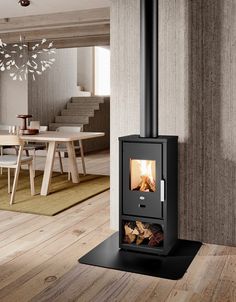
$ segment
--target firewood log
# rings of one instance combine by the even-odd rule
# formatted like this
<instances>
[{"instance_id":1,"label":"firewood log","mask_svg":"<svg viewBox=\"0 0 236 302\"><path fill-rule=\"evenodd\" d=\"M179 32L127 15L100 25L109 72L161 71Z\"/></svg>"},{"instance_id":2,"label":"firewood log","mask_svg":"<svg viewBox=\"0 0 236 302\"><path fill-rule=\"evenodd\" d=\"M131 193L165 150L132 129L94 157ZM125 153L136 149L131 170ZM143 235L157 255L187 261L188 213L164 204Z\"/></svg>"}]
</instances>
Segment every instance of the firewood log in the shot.
<instances>
[{"instance_id":1,"label":"firewood log","mask_svg":"<svg viewBox=\"0 0 236 302\"><path fill-rule=\"evenodd\" d=\"M124 227L125 231L124 242L129 244L133 243L136 239L136 235L132 233L133 231L132 227L131 229L126 223Z\"/></svg>"},{"instance_id":2,"label":"firewood log","mask_svg":"<svg viewBox=\"0 0 236 302\"><path fill-rule=\"evenodd\" d=\"M144 235L143 233L144 238L146 238L150 239L151 238L153 234L150 229L145 229Z\"/></svg>"},{"instance_id":3,"label":"firewood log","mask_svg":"<svg viewBox=\"0 0 236 302\"><path fill-rule=\"evenodd\" d=\"M143 223L139 221L136 221L137 229L138 227L139 234L144 236L144 238L150 238L148 237L152 236L152 232L150 228L150 225L146 223L146 224Z\"/></svg>"},{"instance_id":4,"label":"firewood log","mask_svg":"<svg viewBox=\"0 0 236 302\"><path fill-rule=\"evenodd\" d=\"M130 243L130 239L126 234L123 238L123 242L129 244Z\"/></svg>"},{"instance_id":5,"label":"firewood log","mask_svg":"<svg viewBox=\"0 0 236 302\"><path fill-rule=\"evenodd\" d=\"M140 245L144 240L145 239L142 235L138 235L136 239L136 245Z\"/></svg>"},{"instance_id":6,"label":"firewood log","mask_svg":"<svg viewBox=\"0 0 236 302\"><path fill-rule=\"evenodd\" d=\"M136 239L136 244L139 245L146 239L152 238L150 237L153 235L152 232L149 227L149 224L145 224L139 221L136 221L137 229L137 230L139 233Z\"/></svg>"},{"instance_id":7,"label":"firewood log","mask_svg":"<svg viewBox=\"0 0 236 302\"><path fill-rule=\"evenodd\" d=\"M140 221L136 221L136 223L139 233L140 234L144 233L145 229L143 223Z\"/></svg>"},{"instance_id":8,"label":"firewood log","mask_svg":"<svg viewBox=\"0 0 236 302\"><path fill-rule=\"evenodd\" d=\"M138 231L137 227L133 230L132 234L137 235L139 235L139 231Z\"/></svg>"},{"instance_id":9,"label":"firewood log","mask_svg":"<svg viewBox=\"0 0 236 302\"><path fill-rule=\"evenodd\" d=\"M136 225L136 222L134 221L130 221L126 224L132 229L135 229Z\"/></svg>"},{"instance_id":10,"label":"firewood log","mask_svg":"<svg viewBox=\"0 0 236 302\"><path fill-rule=\"evenodd\" d=\"M152 237L151 237L149 242L148 245L148 246L153 247L160 245L160 244L164 239L164 234L162 232L158 231L159 232L154 232Z\"/></svg>"}]
</instances>

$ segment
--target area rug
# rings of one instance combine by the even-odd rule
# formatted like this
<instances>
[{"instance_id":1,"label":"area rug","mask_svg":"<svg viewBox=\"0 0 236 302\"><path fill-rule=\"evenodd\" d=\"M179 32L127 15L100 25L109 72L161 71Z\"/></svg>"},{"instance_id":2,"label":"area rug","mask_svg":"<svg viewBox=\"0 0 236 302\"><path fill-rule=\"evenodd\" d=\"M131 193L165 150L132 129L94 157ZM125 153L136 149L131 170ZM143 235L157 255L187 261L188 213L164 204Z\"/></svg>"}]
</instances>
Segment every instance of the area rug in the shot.
<instances>
[{"instance_id":1,"label":"area rug","mask_svg":"<svg viewBox=\"0 0 236 302\"><path fill-rule=\"evenodd\" d=\"M15 203L10 207L9 202L10 196L7 192L7 174L0 175L0 210L4 210L28 213L50 216L55 215L71 207L92 197L109 189L110 185L109 178L108 176L94 175L88 175L84 176L80 175L80 184L73 184L68 178L67 174L53 173L53 175L50 190L50 194L47 196L43 196L39 195L43 177L42 172L37 171L35 179L36 196L30 196L30 190L29 175L28 171L21 171L17 188Z\"/></svg>"}]
</instances>

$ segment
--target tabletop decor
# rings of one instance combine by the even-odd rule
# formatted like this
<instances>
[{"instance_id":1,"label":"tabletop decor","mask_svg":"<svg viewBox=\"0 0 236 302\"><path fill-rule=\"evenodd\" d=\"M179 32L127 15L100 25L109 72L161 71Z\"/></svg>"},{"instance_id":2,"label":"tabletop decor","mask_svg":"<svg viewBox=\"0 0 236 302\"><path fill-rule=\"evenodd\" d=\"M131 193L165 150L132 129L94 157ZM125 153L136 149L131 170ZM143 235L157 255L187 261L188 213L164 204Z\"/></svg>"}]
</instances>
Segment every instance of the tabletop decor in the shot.
<instances>
[{"instance_id":1,"label":"tabletop decor","mask_svg":"<svg viewBox=\"0 0 236 302\"><path fill-rule=\"evenodd\" d=\"M28 118L31 118L32 116L33 115L26 114L23 114L15 116L22 119L22 123L20 129L20 134L27 135L32 135L40 133L38 129L29 129L27 126L28 123L27 122Z\"/></svg>"}]
</instances>

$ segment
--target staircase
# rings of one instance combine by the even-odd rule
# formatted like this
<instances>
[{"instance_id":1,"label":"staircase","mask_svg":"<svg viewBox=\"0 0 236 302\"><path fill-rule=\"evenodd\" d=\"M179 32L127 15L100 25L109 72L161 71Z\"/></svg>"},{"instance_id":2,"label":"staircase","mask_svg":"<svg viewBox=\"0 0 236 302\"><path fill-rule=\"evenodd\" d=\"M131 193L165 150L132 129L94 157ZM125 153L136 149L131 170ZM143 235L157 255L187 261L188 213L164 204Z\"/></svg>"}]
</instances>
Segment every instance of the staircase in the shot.
<instances>
[{"instance_id":1,"label":"staircase","mask_svg":"<svg viewBox=\"0 0 236 302\"><path fill-rule=\"evenodd\" d=\"M56 130L56 128L64 126L81 126L84 132L105 132L105 137L84 141L84 151L87 152L102 150L109 148L110 135L110 97L87 96L89 97L81 96L79 97L72 97L69 103L67 103L66 108L61 111L61 115L55 117L55 122L50 124L49 127L50 130Z\"/></svg>"}]
</instances>

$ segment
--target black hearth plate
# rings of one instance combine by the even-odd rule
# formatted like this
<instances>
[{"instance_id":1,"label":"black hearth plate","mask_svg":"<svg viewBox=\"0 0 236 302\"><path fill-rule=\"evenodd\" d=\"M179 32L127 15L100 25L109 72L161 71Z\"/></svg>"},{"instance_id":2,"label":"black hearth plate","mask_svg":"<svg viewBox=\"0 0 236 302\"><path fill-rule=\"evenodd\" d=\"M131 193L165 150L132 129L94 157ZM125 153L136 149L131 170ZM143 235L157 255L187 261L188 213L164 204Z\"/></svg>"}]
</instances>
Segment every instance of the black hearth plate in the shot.
<instances>
[{"instance_id":1,"label":"black hearth plate","mask_svg":"<svg viewBox=\"0 0 236 302\"><path fill-rule=\"evenodd\" d=\"M179 240L177 247L169 256L160 256L123 250L119 250L119 233L117 232L104 241L84 256L79 259L79 263L95 266L124 271L168 279L176 280L182 278L185 273L199 250L202 244L201 242L183 240Z\"/></svg>"}]
</instances>

